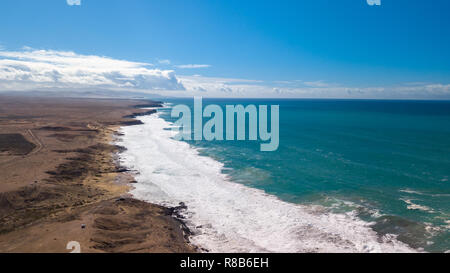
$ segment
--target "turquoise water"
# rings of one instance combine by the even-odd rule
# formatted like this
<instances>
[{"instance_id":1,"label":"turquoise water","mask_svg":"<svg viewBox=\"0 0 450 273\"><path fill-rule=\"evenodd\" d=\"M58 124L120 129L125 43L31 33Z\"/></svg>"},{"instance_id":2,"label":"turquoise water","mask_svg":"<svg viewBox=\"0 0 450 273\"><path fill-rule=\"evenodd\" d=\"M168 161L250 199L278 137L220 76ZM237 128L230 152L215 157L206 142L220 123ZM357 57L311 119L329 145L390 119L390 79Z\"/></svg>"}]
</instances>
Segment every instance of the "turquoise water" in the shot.
<instances>
[{"instance_id":1,"label":"turquoise water","mask_svg":"<svg viewBox=\"0 0 450 273\"><path fill-rule=\"evenodd\" d=\"M427 101L294 100L203 99L203 105L217 104L223 107L228 104L280 105L280 146L276 152L260 152L260 143L253 141L189 141L190 145L200 148L202 155L211 157L223 163L225 167L224 171L232 180L277 196L286 202L322 205L335 212L355 211L360 218L373 223L372 228L380 234L395 234L402 241L415 248L441 252L450 250L450 102ZM173 99L165 101L175 104L193 105L193 99ZM170 116L170 110L161 110L161 117L169 121L174 121Z\"/></svg>"}]
</instances>

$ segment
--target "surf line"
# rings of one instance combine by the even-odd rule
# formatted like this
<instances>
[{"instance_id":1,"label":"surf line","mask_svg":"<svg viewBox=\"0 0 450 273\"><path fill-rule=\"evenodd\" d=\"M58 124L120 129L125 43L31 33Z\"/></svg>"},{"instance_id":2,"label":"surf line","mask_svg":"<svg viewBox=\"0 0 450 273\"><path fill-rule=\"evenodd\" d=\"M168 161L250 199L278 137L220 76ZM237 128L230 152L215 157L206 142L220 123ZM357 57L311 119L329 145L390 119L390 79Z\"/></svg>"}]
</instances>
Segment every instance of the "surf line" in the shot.
<instances>
[{"instance_id":1,"label":"surf line","mask_svg":"<svg viewBox=\"0 0 450 273\"><path fill-rule=\"evenodd\" d=\"M191 140L224 141L222 140L232 141L236 140L241 141L245 140L267 142L260 144L260 151L268 152L277 150L279 146L279 105L270 105L270 132L269 130L268 105L255 105L251 104L244 107L243 105L225 105L225 117L223 110L219 105L213 104L207 105L204 109L202 97L194 97L194 112L193 117L189 106L182 104L177 105L172 108L171 117L178 119L172 128L176 133L174 138L178 140ZM248 139L246 135L246 122L248 116ZM203 125L204 118L210 119ZM192 135L192 123L194 125L193 138ZM224 117L225 119L225 139L224 136Z\"/></svg>"}]
</instances>

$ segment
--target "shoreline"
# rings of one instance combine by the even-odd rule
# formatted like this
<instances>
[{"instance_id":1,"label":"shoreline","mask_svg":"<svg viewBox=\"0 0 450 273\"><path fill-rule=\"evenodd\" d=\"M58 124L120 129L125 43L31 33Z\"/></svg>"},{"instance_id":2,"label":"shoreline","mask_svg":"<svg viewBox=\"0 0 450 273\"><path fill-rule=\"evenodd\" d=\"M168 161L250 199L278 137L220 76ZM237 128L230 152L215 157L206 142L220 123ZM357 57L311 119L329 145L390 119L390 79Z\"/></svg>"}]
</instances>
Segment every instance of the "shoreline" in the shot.
<instances>
[{"instance_id":1,"label":"shoreline","mask_svg":"<svg viewBox=\"0 0 450 273\"><path fill-rule=\"evenodd\" d=\"M124 155L122 163L139 171L140 183L132 193L141 200L174 206L180 202L186 202L189 212L182 211L190 228L194 231L195 236L191 237L192 242L198 246L204 246L209 250L215 252L252 252L256 251L267 252L415 252L416 250L390 236L382 236L373 230L369 223L352 214L333 213L319 206L309 206L283 201L275 195L268 194L262 190L237 183L227 183L228 179L221 172L222 164L210 157L200 155L198 150L185 142L172 140L170 130L163 129L169 127L169 122L155 115L139 118L144 124L142 128L128 127L123 132L126 136L120 144L128 148ZM274 215L279 218L277 223L266 221L267 217L253 217L257 216ZM215 192L213 199L210 192ZM141 142L144 138L149 140ZM167 177L166 168L169 172Z\"/></svg>"},{"instance_id":2,"label":"shoreline","mask_svg":"<svg viewBox=\"0 0 450 273\"><path fill-rule=\"evenodd\" d=\"M190 242L189 238L192 234L192 232L187 225L187 223L182 219L184 218L180 213L181 210L186 210L187 208L185 204L181 202L178 206L171 207L167 206L160 205L145 201L134 198L130 192L134 184L138 183L135 179L134 175L130 173L133 170L130 170L120 164L120 156L123 151L114 152L116 157L114 160L115 167L120 169L124 168L124 174L132 177L134 179L128 183L128 189L127 194L131 199L140 201L149 204L162 207L167 211L172 218L180 224L180 230L182 230L185 241L190 246L197 252L201 250L208 252L209 251L198 246L194 245ZM132 126L145 124L135 118L143 116L149 116L157 113L157 108L163 107L163 102L154 102L158 105L150 104L151 103L144 104L140 104L133 106L133 108L140 109L144 111L131 114L123 117L123 118L127 118L134 119L136 122L125 122L118 126L110 129L113 130L112 137L117 139L111 139L111 143L116 143L118 138L121 136L120 129L127 126ZM127 147L118 146L124 149ZM147 108L152 108L150 110Z\"/></svg>"},{"instance_id":3,"label":"shoreline","mask_svg":"<svg viewBox=\"0 0 450 273\"><path fill-rule=\"evenodd\" d=\"M26 101L22 98L2 97L0 108L5 111L0 116L0 126L3 132L18 133L37 146L31 152L21 155L2 153L0 157L0 171L5 174L0 184L0 252L8 253L68 253L66 246L69 241L79 241L83 253L100 252L147 252L168 253L173 252L184 253L197 252L196 248L188 243L189 237L182 221L173 216L177 208L167 208L132 198L128 192L134 180L125 168L118 166L115 156L124 148L111 144L120 127L136 124L136 120L130 117L145 112L135 109L135 105L151 102L144 100L49 99L43 98ZM34 136L25 135L28 129Z\"/></svg>"}]
</instances>

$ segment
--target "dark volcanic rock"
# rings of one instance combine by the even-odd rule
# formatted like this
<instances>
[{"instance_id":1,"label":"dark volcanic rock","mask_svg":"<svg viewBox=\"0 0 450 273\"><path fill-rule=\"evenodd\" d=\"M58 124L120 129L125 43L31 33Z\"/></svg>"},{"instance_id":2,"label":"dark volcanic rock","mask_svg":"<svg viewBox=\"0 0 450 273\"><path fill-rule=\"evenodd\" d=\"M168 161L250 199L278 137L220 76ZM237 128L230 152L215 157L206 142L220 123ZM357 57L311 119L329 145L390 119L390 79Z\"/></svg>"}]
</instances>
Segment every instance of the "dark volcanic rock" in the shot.
<instances>
[{"instance_id":1,"label":"dark volcanic rock","mask_svg":"<svg viewBox=\"0 0 450 273\"><path fill-rule=\"evenodd\" d=\"M54 126L47 126L39 128L39 130L56 131L71 131L71 128L66 127Z\"/></svg>"},{"instance_id":2,"label":"dark volcanic rock","mask_svg":"<svg viewBox=\"0 0 450 273\"><path fill-rule=\"evenodd\" d=\"M125 121L121 123L121 125L128 126L138 125L142 125L143 123L142 121L138 120L135 120L131 121Z\"/></svg>"},{"instance_id":3,"label":"dark volcanic rock","mask_svg":"<svg viewBox=\"0 0 450 273\"><path fill-rule=\"evenodd\" d=\"M153 114L157 112L158 111L153 109L145 112L139 113L134 113L130 115L124 116L124 118L135 118L139 116L144 116Z\"/></svg>"},{"instance_id":4,"label":"dark volcanic rock","mask_svg":"<svg viewBox=\"0 0 450 273\"><path fill-rule=\"evenodd\" d=\"M23 135L19 134L0 134L0 152L10 152L11 154L20 155L25 155L31 152L36 146L34 143L28 141Z\"/></svg>"},{"instance_id":5,"label":"dark volcanic rock","mask_svg":"<svg viewBox=\"0 0 450 273\"><path fill-rule=\"evenodd\" d=\"M143 104L135 105L134 108L142 108L159 107L163 107L162 102L158 101L152 101L150 102L149 102L145 104Z\"/></svg>"}]
</instances>

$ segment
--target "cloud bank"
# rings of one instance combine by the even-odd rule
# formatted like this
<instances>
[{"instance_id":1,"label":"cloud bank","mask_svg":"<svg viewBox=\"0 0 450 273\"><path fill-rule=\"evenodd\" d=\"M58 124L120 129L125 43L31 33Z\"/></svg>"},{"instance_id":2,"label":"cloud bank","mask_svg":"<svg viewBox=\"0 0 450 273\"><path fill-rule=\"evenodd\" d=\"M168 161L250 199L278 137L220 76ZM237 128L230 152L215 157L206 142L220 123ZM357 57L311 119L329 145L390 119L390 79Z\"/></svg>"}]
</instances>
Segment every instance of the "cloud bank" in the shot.
<instances>
[{"instance_id":1,"label":"cloud bank","mask_svg":"<svg viewBox=\"0 0 450 273\"><path fill-rule=\"evenodd\" d=\"M254 98L335 98L358 99L450 99L450 84L442 83L427 83L421 82L400 84L393 86L358 87L320 81L304 81L300 80L286 81L266 81L213 77L178 75L172 70L159 69L148 63L127 61L101 56L79 54L69 51L39 50L25 48L20 51L14 51L0 50L0 91L127 91L151 93L160 95L184 97L188 96ZM210 65L184 65L180 68L202 68ZM169 60L160 60L156 63L166 67L171 64Z\"/></svg>"},{"instance_id":2,"label":"cloud bank","mask_svg":"<svg viewBox=\"0 0 450 273\"><path fill-rule=\"evenodd\" d=\"M81 55L70 51L36 50L26 48L22 51L0 51L0 90L39 90L74 89L91 90L96 89L129 90L147 91L156 90L181 90L185 89L172 70L163 70L151 68L152 64L120 60L106 57L91 55Z\"/></svg>"},{"instance_id":3,"label":"cloud bank","mask_svg":"<svg viewBox=\"0 0 450 273\"><path fill-rule=\"evenodd\" d=\"M391 86L384 86L362 87L348 86L322 81L277 81L273 82L250 80L223 78L216 78L197 76L179 76L180 81L186 88L186 92L176 94L182 96L224 97L259 98L330 98L353 99L450 99L450 84L434 83L407 83Z\"/></svg>"}]
</instances>

